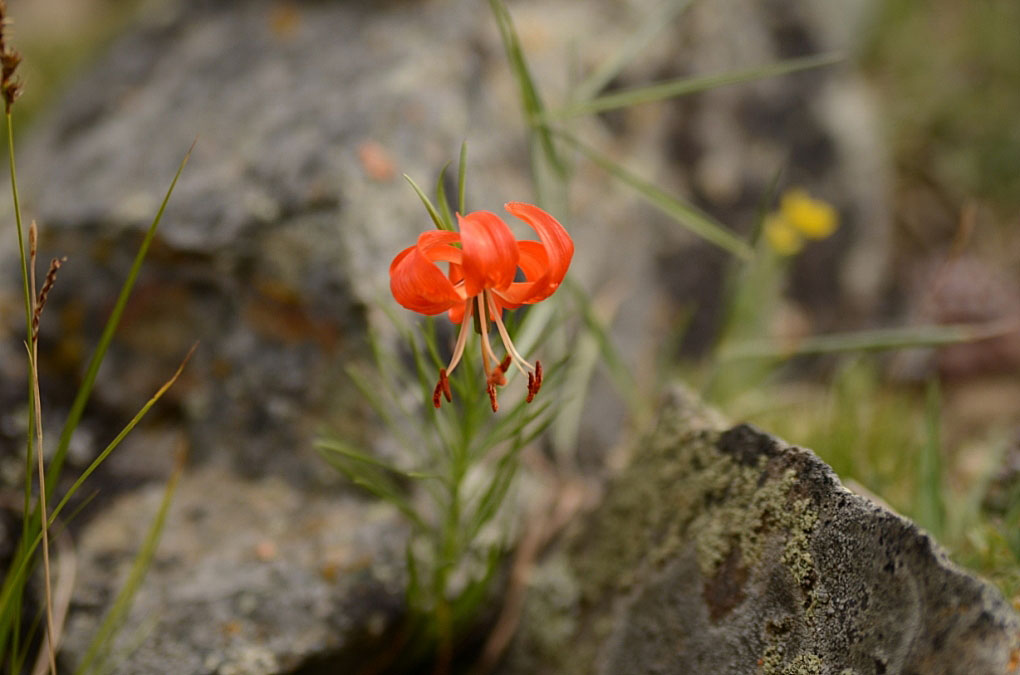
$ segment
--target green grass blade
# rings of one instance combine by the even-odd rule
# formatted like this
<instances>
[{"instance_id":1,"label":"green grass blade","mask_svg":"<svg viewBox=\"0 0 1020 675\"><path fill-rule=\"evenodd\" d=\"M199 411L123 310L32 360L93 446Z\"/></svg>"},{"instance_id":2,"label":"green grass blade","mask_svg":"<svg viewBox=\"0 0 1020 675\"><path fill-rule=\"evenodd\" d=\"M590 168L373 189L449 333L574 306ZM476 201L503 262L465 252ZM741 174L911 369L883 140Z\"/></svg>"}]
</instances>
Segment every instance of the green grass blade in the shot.
<instances>
[{"instance_id":1,"label":"green grass blade","mask_svg":"<svg viewBox=\"0 0 1020 675\"><path fill-rule=\"evenodd\" d=\"M98 344L94 351L61 433L57 448L48 470L47 483L47 495L52 495L57 483L70 443L72 435L78 425L92 391L96 377L110 343L118 326L125 307L130 296L146 255L171 196L194 147L194 143L181 162L160 206L142 241L127 278L122 286L114 307L105 325Z\"/></svg>"},{"instance_id":2,"label":"green grass blade","mask_svg":"<svg viewBox=\"0 0 1020 675\"><path fill-rule=\"evenodd\" d=\"M405 545L405 562L408 575L408 582L406 590L406 595L408 607L414 608L423 605L423 590L421 584L417 561L413 549L414 537L409 537Z\"/></svg>"},{"instance_id":3,"label":"green grass blade","mask_svg":"<svg viewBox=\"0 0 1020 675\"><path fill-rule=\"evenodd\" d=\"M468 541L472 540L486 523L490 521L495 515L502 504L519 467L516 452L510 452L499 461L491 479L486 488L479 496L472 511L472 515L466 526L466 536Z\"/></svg>"},{"instance_id":4,"label":"green grass blade","mask_svg":"<svg viewBox=\"0 0 1020 675\"><path fill-rule=\"evenodd\" d=\"M671 195L634 174L613 160L564 131L557 131L558 135L619 181L634 189L652 205L696 235L709 242L744 260L753 258L753 249L747 243L703 212Z\"/></svg>"},{"instance_id":5,"label":"green grass blade","mask_svg":"<svg viewBox=\"0 0 1020 675\"><path fill-rule=\"evenodd\" d=\"M547 121L563 120L693 94L716 88L774 77L835 64L846 58L840 54L823 54L781 61L764 66L713 75L680 78L645 86L626 89L589 100L584 100L547 114Z\"/></svg>"},{"instance_id":6,"label":"green grass blade","mask_svg":"<svg viewBox=\"0 0 1020 675\"><path fill-rule=\"evenodd\" d=\"M793 342L788 341L783 343L773 340L748 340L723 346L720 350L719 359L725 361L744 359L784 359L796 356L851 352L883 351L907 348L936 347L984 340L1008 334L1018 329L1018 324L1014 321L979 324L963 324L880 329L812 336Z\"/></svg>"},{"instance_id":7,"label":"green grass blade","mask_svg":"<svg viewBox=\"0 0 1020 675\"><path fill-rule=\"evenodd\" d=\"M594 97L602 90L665 28L691 4L691 0L666 0L655 11L651 13L638 29L632 32L618 51L603 63L572 91L571 99L575 101L586 101Z\"/></svg>"},{"instance_id":8,"label":"green grass blade","mask_svg":"<svg viewBox=\"0 0 1020 675\"><path fill-rule=\"evenodd\" d=\"M373 465L359 461L346 454L337 453L316 445L316 451L332 466L343 474L353 483L363 488L377 497L391 504L403 513L413 525L423 530L427 529L424 522L402 494L399 487L381 470Z\"/></svg>"},{"instance_id":9,"label":"green grass blade","mask_svg":"<svg viewBox=\"0 0 1020 675\"><path fill-rule=\"evenodd\" d=\"M428 212L431 219L438 229L445 230L451 229L446 226L442 218L428 197L414 181L411 177L404 173L404 177L408 182L416 193Z\"/></svg>"},{"instance_id":10,"label":"green grass blade","mask_svg":"<svg viewBox=\"0 0 1020 675\"><path fill-rule=\"evenodd\" d=\"M33 530L34 536L30 542L26 540L21 543L11 564L0 595L0 637L6 641L10 627L12 608L18 603L35 551L43 540L41 531L37 524ZM49 515L48 522L52 528L58 516L87 479L134 428L154 405L178 379L195 349L194 345L171 378L165 383L160 388L121 431L78 477Z\"/></svg>"},{"instance_id":11,"label":"green grass blade","mask_svg":"<svg viewBox=\"0 0 1020 675\"><path fill-rule=\"evenodd\" d=\"M436 192L440 210L440 214L446 226L444 229L455 230L454 220L450 210L449 204L445 188L445 176L450 164L448 161L441 170L437 181Z\"/></svg>"},{"instance_id":12,"label":"green grass blade","mask_svg":"<svg viewBox=\"0 0 1020 675\"><path fill-rule=\"evenodd\" d=\"M941 539L944 533L945 507L942 495L943 478L942 473L940 420L941 414L941 397L937 379L932 379L928 384L926 395L925 416L925 440L921 447L921 453L919 458L914 516L919 524L926 529L937 539Z\"/></svg>"},{"instance_id":13,"label":"green grass blade","mask_svg":"<svg viewBox=\"0 0 1020 675\"><path fill-rule=\"evenodd\" d=\"M457 204L458 212L463 216L466 212L466 203L465 190L466 186L467 152L467 140L462 142L460 151L458 167L458 197Z\"/></svg>"},{"instance_id":14,"label":"green grass blade","mask_svg":"<svg viewBox=\"0 0 1020 675\"><path fill-rule=\"evenodd\" d=\"M529 69L517 34L510 15L502 0L490 0L490 5L502 39L510 66L518 85L525 120L533 135L536 136L551 167L562 177L567 172L555 146L549 129L543 121L545 109Z\"/></svg>"},{"instance_id":15,"label":"green grass blade","mask_svg":"<svg viewBox=\"0 0 1020 675\"><path fill-rule=\"evenodd\" d=\"M106 655L109 653L113 639L123 624L131 607L134 598L150 567L160 540L177 485L184 469L184 457L183 452L177 465L166 486L160 506L150 525L144 541L134 561L127 580L117 596L111 608L96 632L81 662L76 670L76 674L99 673L108 671Z\"/></svg>"},{"instance_id":16,"label":"green grass blade","mask_svg":"<svg viewBox=\"0 0 1020 675\"><path fill-rule=\"evenodd\" d=\"M631 372L613 341L608 328L595 312L590 299L581 287L568 277L566 284L581 311L586 330L599 346L599 352L617 391L633 413L637 414L648 409Z\"/></svg>"},{"instance_id":17,"label":"green grass blade","mask_svg":"<svg viewBox=\"0 0 1020 675\"><path fill-rule=\"evenodd\" d=\"M315 447L321 450L336 453L346 458L374 466L389 472L409 478L420 479L435 479L444 480L442 476L431 472L406 471L398 468L381 459L358 450L349 444L338 439L320 439L315 442Z\"/></svg>"}]
</instances>

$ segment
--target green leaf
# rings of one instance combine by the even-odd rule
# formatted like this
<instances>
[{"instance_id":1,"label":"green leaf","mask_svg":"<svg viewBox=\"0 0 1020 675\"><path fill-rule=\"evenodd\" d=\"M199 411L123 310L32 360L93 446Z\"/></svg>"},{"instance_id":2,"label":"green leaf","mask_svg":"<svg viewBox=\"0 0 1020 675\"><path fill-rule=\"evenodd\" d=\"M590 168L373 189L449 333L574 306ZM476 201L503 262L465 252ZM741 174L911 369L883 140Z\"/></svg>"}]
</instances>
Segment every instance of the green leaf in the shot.
<instances>
[{"instance_id":1,"label":"green leaf","mask_svg":"<svg viewBox=\"0 0 1020 675\"><path fill-rule=\"evenodd\" d=\"M621 353L614 343L607 327L596 314L590 298L581 287L569 278L565 286L574 298L580 310L588 335L597 343L602 360L616 389L633 414L639 413L647 409L646 402L641 395L635 380Z\"/></svg>"},{"instance_id":2,"label":"green leaf","mask_svg":"<svg viewBox=\"0 0 1020 675\"><path fill-rule=\"evenodd\" d=\"M645 86L626 89L589 100L585 100L546 114L546 121L557 121L649 103L697 93L716 88L774 77L835 64L846 58L840 54L823 54L787 60L763 66L707 76L680 78Z\"/></svg>"},{"instance_id":3,"label":"green leaf","mask_svg":"<svg viewBox=\"0 0 1020 675\"><path fill-rule=\"evenodd\" d=\"M465 139L461 146L458 167L458 212L463 216L466 212L466 201L465 197L466 177L466 172L467 166L466 162L467 154L467 142Z\"/></svg>"},{"instance_id":4,"label":"green leaf","mask_svg":"<svg viewBox=\"0 0 1020 675\"><path fill-rule=\"evenodd\" d=\"M126 280L122 287L96 347L63 428L57 448L48 470L47 481L47 495L52 495L60 476L60 472L68 450L72 435L79 423L92 391L97 374L120 320L147 253L171 196L194 147L194 142L180 164L160 206L142 241Z\"/></svg>"},{"instance_id":5,"label":"green leaf","mask_svg":"<svg viewBox=\"0 0 1020 675\"><path fill-rule=\"evenodd\" d=\"M38 522L33 526L31 542L22 540L8 569L0 596L0 636L7 637L13 612L11 608L19 602L23 587L32 563L34 554L42 539L42 533ZM152 407L178 379L197 345L191 348L174 374L149 400L130 421L78 477L49 515L48 522L51 527L64 508L85 482L123 440L138 424Z\"/></svg>"},{"instance_id":6,"label":"green leaf","mask_svg":"<svg viewBox=\"0 0 1020 675\"><path fill-rule=\"evenodd\" d=\"M408 182L421 200L434 224L438 229L449 230L442 218L428 197L414 181L405 173L404 177Z\"/></svg>"},{"instance_id":7,"label":"green leaf","mask_svg":"<svg viewBox=\"0 0 1020 675\"><path fill-rule=\"evenodd\" d=\"M343 474L352 482L394 506L404 514L412 524L423 530L427 529L424 522L403 495L402 491L386 473L387 469L381 468L379 461L361 453L336 451L336 443L327 448L320 444L316 444L316 448L326 461Z\"/></svg>"},{"instance_id":8,"label":"green leaf","mask_svg":"<svg viewBox=\"0 0 1020 675\"><path fill-rule=\"evenodd\" d=\"M937 379L931 379L928 384L926 395L925 418L925 441L921 446L917 472L918 481L915 502L914 516L919 524L926 529L937 539L941 539L944 533L945 505L943 498L943 484L941 450L940 415L942 406L939 386Z\"/></svg>"},{"instance_id":9,"label":"green leaf","mask_svg":"<svg viewBox=\"0 0 1020 675\"><path fill-rule=\"evenodd\" d=\"M518 84L525 120L531 130L533 136L537 138L545 156L558 175L563 176L566 172L565 167L554 145L550 131L543 121L545 109L529 69L521 47L520 41L507 8L502 0L490 0L490 5L497 23L511 69Z\"/></svg>"},{"instance_id":10,"label":"green leaf","mask_svg":"<svg viewBox=\"0 0 1020 675\"><path fill-rule=\"evenodd\" d=\"M436 193L440 208L440 214L446 226L447 227L443 228L451 231L455 230L454 220L450 210L448 200L445 189L445 175L450 164L448 161L441 170L437 180Z\"/></svg>"},{"instance_id":11,"label":"green leaf","mask_svg":"<svg viewBox=\"0 0 1020 675\"><path fill-rule=\"evenodd\" d=\"M557 131L558 135L576 148L596 164L608 172L620 181L634 189L646 199L649 203L696 235L740 258L747 260L753 258L753 249L744 241L703 212L673 196L634 174L602 153L583 143L567 132Z\"/></svg>"},{"instance_id":12,"label":"green leaf","mask_svg":"<svg viewBox=\"0 0 1020 675\"><path fill-rule=\"evenodd\" d=\"M518 469L519 465L517 452L508 452L498 463L486 488L478 498L470 519L466 527L466 536L469 541L475 537L481 529L498 511L501 506Z\"/></svg>"},{"instance_id":13,"label":"green leaf","mask_svg":"<svg viewBox=\"0 0 1020 675\"><path fill-rule=\"evenodd\" d=\"M176 487L184 468L183 454L175 470L167 484L159 509L152 521L144 541L134 561L127 580L121 589L109 611L94 635L92 640L76 671L77 674L99 673L106 672L109 668L107 661L114 638L126 619L134 598L150 567L160 540Z\"/></svg>"},{"instance_id":14,"label":"green leaf","mask_svg":"<svg viewBox=\"0 0 1020 675\"><path fill-rule=\"evenodd\" d=\"M1008 334L1018 329L1015 321L979 324L963 324L880 329L812 336L795 341L759 340L749 340L721 347L719 360L790 358L796 356L861 351L882 351L907 348L932 347L979 341Z\"/></svg>"},{"instance_id":15,"label":"green leaf","mask_svg":"<svg viewBox=\"0 0 1020 675\"><path fill-rule=\"evenodd\" d=\"M691 0L665 0L655 11L651 12L639 28L631 32L621 47L615 54L605 61L572 92L571 99L575 101L586 101L592 98L622 72L622 71L664 28L669 27L673 20L691 4Z\"/></svg>"},{"instance_id":16,"label":"green leaf","mask_svg":"<svg viewBox=\"0 0 1020 675\"><path fill-rule=\"evenodd\" d=\"M315 441L314 445L318 449L338 454L353 460L381 468L390 472L402 475L407 475L404 471L376 457L360 451L356 449L351 445L339 439L320 439Z\"/></svg>"}]
</instances>

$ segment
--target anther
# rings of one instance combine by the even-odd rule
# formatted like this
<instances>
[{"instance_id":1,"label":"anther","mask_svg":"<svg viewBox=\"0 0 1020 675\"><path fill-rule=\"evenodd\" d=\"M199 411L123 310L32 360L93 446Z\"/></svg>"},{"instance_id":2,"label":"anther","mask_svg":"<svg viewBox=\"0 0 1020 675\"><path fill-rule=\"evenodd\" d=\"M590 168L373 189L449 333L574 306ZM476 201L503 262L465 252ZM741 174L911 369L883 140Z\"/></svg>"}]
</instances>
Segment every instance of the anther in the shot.
<instances>
[{"instance_id":1,"label":"anther","mask_svg":"<svg viewBox=\"0 0 1020 675\"><path fill-rule=\"evenodd\" d=\"M440 370L440 376L433 393L433 398L432 398L434 407L438 409L441 405L441 394L449 402L453 401L446 369L445 368Z\"/></svg>"},{"instance_id":2,"label":"anther","mask_svg":"<svg viewBox=\"0 0 1020 675\"><path fill-rule=\"evenodd\" d=\"M498 405L495 386L491 382L487 386L487 392L489 396L491 406L493 413L498 412Z\"/></svg>"},{"instance_id":3,"label":"anther","mask_svg":"<svg viewBox=\"0 0 1020 675\"><path fill-rule=\"evenodd\" d=\"M510 354L507 354L504 359L501 363L499 367L501 372L506 373L512 361L512 358Z\"/></svg>"}]
</instances>

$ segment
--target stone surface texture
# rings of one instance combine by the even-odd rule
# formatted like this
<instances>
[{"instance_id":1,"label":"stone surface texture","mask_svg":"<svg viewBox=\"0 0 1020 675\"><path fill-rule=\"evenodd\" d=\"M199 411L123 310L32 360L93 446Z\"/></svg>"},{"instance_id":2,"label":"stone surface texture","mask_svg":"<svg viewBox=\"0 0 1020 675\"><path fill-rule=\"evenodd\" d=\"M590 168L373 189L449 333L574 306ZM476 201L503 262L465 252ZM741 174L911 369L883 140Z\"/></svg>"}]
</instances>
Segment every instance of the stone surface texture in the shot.
<instances>
[{"instance_id":1,"label":"stone surface texture","mask_svg":"<svg viewBox=\"0 0 1020 675\"><path fill-rule=\"evenodd\" d=\"M123 627L118 631L109 662L113 673L256 675L291 672L342 672L385 652L387 634L404 615L404 546L407 533L396 510L380 503L297 490L279 478L239 481L219 468L210 467L185 475L178 485L157 554ZM155 486L120 497L81 533L76 551L78 571L73 607L62 652L69 673L87 648L109 606L123 584L162 497L162 487Z\"/></svg>"},{"instance_id":2,"label":"stone surface texture","mask_svg":"<svg viewBox=\"0 0 1020 675\"><path fill-rule=\"evenodd\" d=\"M809 450L793 447L746 424L730 428L678 390L662 411L659 427L634 455L629 466L608 490L606 500L534 573L521 630L502 673L708 673L784 675L958 675L1020 672L1020 618L994 588L954 566L936 542L906 519L843 487L833 472Z\"/></svg>"}]
</instances>

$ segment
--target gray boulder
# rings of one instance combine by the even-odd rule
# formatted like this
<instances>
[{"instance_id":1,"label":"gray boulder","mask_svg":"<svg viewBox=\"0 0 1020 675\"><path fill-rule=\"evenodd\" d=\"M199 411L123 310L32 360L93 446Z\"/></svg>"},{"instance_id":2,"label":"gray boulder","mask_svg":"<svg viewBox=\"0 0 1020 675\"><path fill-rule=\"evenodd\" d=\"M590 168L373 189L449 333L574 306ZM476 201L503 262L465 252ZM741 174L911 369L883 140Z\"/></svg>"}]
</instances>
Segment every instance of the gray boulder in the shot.
<instances>
[{"instance_id":1,"label":"gray boulder","mask_svg":"<svg viewBox=\"0 0 1020 675\"><path fill-rule=\"evenodd\" d=\"M937 543L910 521L843 487L834 473L809 450L793 447L746 424L730 428L679 390L663 409L658 429L635 453L629 466L609 489L604 503L534 571L520 631L503 673L708 673L786 675L961 675L1020 672L1020 619L996 589L955 566Z\"/></svg>"},{"instance_id":2,"label":"gray boulder","mask_svg":"<svg viewBox=\"0 0 1020 675\"><path fill-rule=\"evenodd\" d=\"M404 545L407 533L396 510L380 503L297 490L289 482L271 477L251 482L239 481L219 468L210 467L183 476L178 486L157 554L126 620L115 635L106 672L127 674L200 675L267 675L321 667L318 672L342 672L367 664L385 652L404 613ZM61 654L70 673L83 655L125 580L160 501L163 489L154 486L119 498L85 528L78 539L76 591Z\"/></svg>"}]
</instances>

